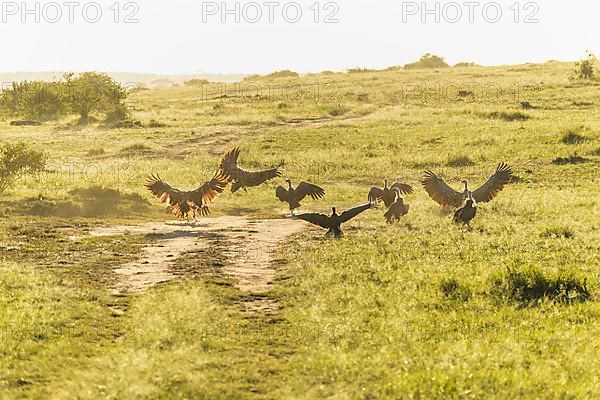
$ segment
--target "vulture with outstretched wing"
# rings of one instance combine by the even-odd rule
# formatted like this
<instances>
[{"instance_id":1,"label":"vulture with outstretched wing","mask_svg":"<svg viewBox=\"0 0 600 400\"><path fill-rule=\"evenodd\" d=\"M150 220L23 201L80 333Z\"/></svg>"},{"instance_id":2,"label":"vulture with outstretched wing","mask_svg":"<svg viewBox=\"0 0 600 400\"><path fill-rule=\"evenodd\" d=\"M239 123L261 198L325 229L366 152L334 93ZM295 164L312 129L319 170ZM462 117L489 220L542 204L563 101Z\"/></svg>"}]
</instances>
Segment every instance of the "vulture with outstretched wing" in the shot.
<instances>
[{"instance_id":1,"label":"vulture with outstretched wing","mask_svg":"<svg viewBox=\"0 0 600 400\"><path fill-rule=\"evenodd\" d=\"M370 191L368 196L369 202L383 201L386 207L390 207L390 206L396 199L395 189L398 189L402 195L408 195L413 193L413 187L405 183L399 182L395 182L388 188L388 180L384 179L384 188L372 187Z\"/></svg>"},{"instance_id":2,"label":"vulture with outstretched wing","mask_svg":"<svg viewBox=\"0 0 600 400\"><path fill-rule=\"evenodd\" d=\"M503 189L506 184L510 183L513 177L511 169L505 162L498 165L494 174L481 186L473 191L468 190L468 180L463 180L464 188L463 192L456 191L446 184L444 180L431 171L426 171L424 178L421 183L426 191L433 200L443 206L461 207L466 199L471 195L472 199L477 203L489 202L495 198Z\"/></svg>"},{"instance_id":3,"label":"vulture with outstretched wing","mask_svg":"<svg viewBox=\"0 0 600 400\"><path fill-rule=\"evenodd\" d=\"M163 203L168 203L173 214L179 218L189 218L190 214L194 219L197 213L204 216L209 214L208 204L212 203L218 195L224 191L230 181L230 177L223 171L219 169L212 179L194 190L190 191L182 191L171 186L160 178L159 174L151 174L147 180L145 185L148 190Z\"/></svg>"},{"instance_id":4,"label":"vulture with outstretched wing","mask_svg":"<svg viewBox=\"0 0 600 400\"><path fill-rule=\"evenodd\" d=\"M247 171L238 166L238 160L240 152L240 148L234 148L234 149L225 154L221 167L226 173L230 175L233 182L231 191L235 193L240 189L247 191L247 187L256 187L270 180L281 176L281 168L283 168L284 162L282 161L278 167L256 172Z\"/></svg>"},{"instance_id":5,"label":"vulture with outstretched wing","mask_svg":"<svg viewBox=\"0 0 600 400\"><path fill-rule=\"evenodd\" d=\"M399 221L401 217L408 214L410 206L404 203L404 199L402 198L400 188L394 188L395 197L395 201L390 205L388 211L383 215L386 219L387 223L392 223L394 220Z\"/></svg>"},{"instance_id":6,"label":"vulture with outstretched wing","mask_svg":"<svg viewBox=\"0 0 600 400\"><path fill-rule=\"evenodd\" d=\"M282 202L288 202L292 214L295 209L301 207L300 201L302 201L305 197L310 196L313 200L322 199L325 195L325 190L318 186L307 182L302 182L295 188L292 187L292 183L289 179L285 181L288 183L288 190L281 186L276 187L276 197Z\"/></svg>"},{"instance_id":7,"label":"vulture with outstretched wing","mask_svg":"<svg viewBox=\"0 0 600 400\"><path fill-rule=\"evenodd\" d=\"M303 220L326 229L328 229L326 236L332 235L336 238L342 237L343 233L341 229L341 224L346 222L357 216L367 210L375 207L375 203L368 203L343 212L344 213L338 215L334 206L332 209L332 215L328 216L324 214L316 213L310 213L295 215L292 218Z\"/></svg>"}]
</instances>

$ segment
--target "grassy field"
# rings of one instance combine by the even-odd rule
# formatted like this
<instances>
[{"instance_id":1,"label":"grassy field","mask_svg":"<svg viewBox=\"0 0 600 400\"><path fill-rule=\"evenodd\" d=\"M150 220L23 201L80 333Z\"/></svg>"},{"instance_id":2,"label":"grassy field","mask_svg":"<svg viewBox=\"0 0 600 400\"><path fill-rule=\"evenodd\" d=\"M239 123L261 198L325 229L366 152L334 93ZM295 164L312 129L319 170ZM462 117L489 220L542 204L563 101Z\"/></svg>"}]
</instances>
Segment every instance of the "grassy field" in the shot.
<instances>
[{"instance_id":1,"label":"grassy field","mask_svg":"<svg viewBox=\"0 0 600 400\"><path fill-rule=\"evenodd\" d=\"M540 65L455 68L444 70L317 74L294 79L256 80L234 85L147 90L133 93L128 100L134 116L144 128L108 129L98 126L75 128L70 120L28 128L9 127L9 120L0 121L1 141L26 141L50 154L50 172L24 180L0 198L0 398L303 399L515 399L600 399L600 151L600 84L582 84L568 80L574 64L552 62ZM115 278L114 267L134 258L152 236L112 236L70 241L68 232L103 225L168 220L164 208L142 188L146 174L155 171L176 187L191 188L212 176L224 150L240 144L242 164L252 169L286 162L285 177L313 182L327 189L325 200L305 202L303 210L325 212L366 202L369 187L397 177L418 188L406 201L412 210L399 224L386 225L382 209L365 213L348 225L343 240L325 240L320 230L308 228L277 251L277 281L268 297L282 305L278 314L244 313L245 295L215 268L207 255L190 251L176 263L197 266L197 273L133 296L116 296L108 290ZM482 205L470 230L451 224L451 211L439 208L419 186L424 169L433 169L458 189L464 177L477 186L504 160L512 166L517 177L494 202ZM255 218L281 218L290 211L273 196L278 180L243 194L225 193L212 207L213 215L245 215Z\"/></svg>"}]
</instances>

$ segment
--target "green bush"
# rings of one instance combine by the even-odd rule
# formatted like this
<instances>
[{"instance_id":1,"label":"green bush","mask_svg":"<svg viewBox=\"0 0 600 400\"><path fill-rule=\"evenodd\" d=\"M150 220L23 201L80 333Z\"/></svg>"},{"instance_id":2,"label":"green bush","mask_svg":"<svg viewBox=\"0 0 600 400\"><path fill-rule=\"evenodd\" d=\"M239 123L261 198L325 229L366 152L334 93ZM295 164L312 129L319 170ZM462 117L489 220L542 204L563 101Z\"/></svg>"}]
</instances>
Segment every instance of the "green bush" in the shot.
<instances>
[{"instance_id":1,"label":"green bush","mask_svg":"<svg viewBox=\"0 0 600 400\"><path fill-rule=\"evenodd\" d=\"M0 194L12 186L17 180L26 175L44 171L45 170L47 158L45 153L40 152L29 149L26 143L17 143L13 144L7 143L0 148Z\"/></svg>"},{"instance_id":2,"label":"green bush","mask_svg":"<svg viewBox=\"0 0 600 400\"><path fill-rule=\"evenodd\" d=\"M572 79L591 81L589 80L595 80L595 76L597 59L595 55L588 52L586 58L585 58L577 62L576 61L574 73Z\"/></svg>"}]
</instances>

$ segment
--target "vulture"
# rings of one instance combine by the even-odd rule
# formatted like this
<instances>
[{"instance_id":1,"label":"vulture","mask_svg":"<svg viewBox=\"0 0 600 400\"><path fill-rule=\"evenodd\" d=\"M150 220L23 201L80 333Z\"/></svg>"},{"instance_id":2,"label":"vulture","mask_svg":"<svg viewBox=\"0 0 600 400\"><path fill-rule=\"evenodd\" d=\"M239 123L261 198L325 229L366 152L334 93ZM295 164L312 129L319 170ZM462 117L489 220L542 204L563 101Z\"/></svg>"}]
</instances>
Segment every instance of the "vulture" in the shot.
<instances>
[{"instance_id":1,"label":"vulture","mask_svg":"<svg viewBox=\"0 0 600 400\"><path fill-rule=\"evenodd\" d=\"M341 229L341 225L367 210L375 207L375 203L369 203L348 210L338 215L334 206L332 209L332 215L328 216L324 214L316 213L309 213L294 215L293 218L303 220L326 229L328 229L326 236L330 236L332 235L336 238L342 237L343 233Z\"/></svg>"},{"instance_id":2,"label":"vulture","mask_svg":"<svg viewBox=\"0 0 600 400\"><path fill-rule=\"evenodd\" d=\"M383 201L386 207L390 207L391 205L396 199L395 189L399 189L401 194L407 195L413 193L413 189L411 185L399 182L395 182L388 188L388 181L389 180L385 179L383 189L376 187L372 187L370 191L368 196L369 202Z\"/></svg>"},{"instance_id":3,"label":"vulture","mask_svg":"<svg viewBox=\"0 0 600 400\"><path fill-rule=\"evenodd\" d=\"M168 202L171 211L177 218L189 218L191 216L195 219L197 213L204 217L209 214L208 204L212 203L218 195L222 193L228 185L230 178L223 170L219 169L212 179L194 190L190 191L182 191L171 186L160 178L159 174L151 174L147 180L145 185L148 190L163 203Z\"/></svg>"},{"instance_id":4,"label":"vulture","mask_svg":"<svg viewBox=\"0 0 600 400\"><path fill-rule=\"evenodd\" d=\"M426 171L422 181L422 185L431 198L436 202L443 206L461 207L466 199L470 198L477 203L482 203L491 201L501 192L506 184L510 183L513 176L510 168L505 162L498 165L494 174L482 185L474 191L469 190L467 180L463 180L464 188L463 192L456 191L446 184L444 180L431 171Z\"/></svg>"},{"instance_id":5,"label":"vulture","mask_svg":"<svg viewBox=\"0 0 600 400\"><path fill-rule=\"evenodd\" d=\"M278 167L256 172L246 171L238 166L238 159L240 152L240 148L234 148L225 155L220 167L229 175L230 175L233 182L231 191L234 193L241 189L245 190L246 192L248 187L256 187L270 180L281 176L281 172L280 170L284 164L283 160Z\"/></svg>"},{"instance_id":6,"label":"vulture","mask_svg":"<svg viewBox=\"0 0 600 400\"><path fill-rule=\"evenodd\" d=\"M399 221L402 216L408 214L409 209L409 205L404 205L404 200L401 195L401 192L399 188L394 188L395 196L395 200L390 206L388 210L384 215L388 223L392 223L394 220Z\"/></svg>"},{"instance_id":7,"label":"vulture","mask_svg":"<svg viewBox=\"0 0 600 400\"><path fill-rule=\"evenodd\" d=\"M461 223L470 226L470 222L476 215L477 211L477 207L475 205L473 199L470 194L466 201L464 206L456 211L453 219L455 223Z\"/></svg>"},{"instance_id":8,"label":"vulture","mask_svg":"<svg viewBox=\"0 0 600 400\"><path fill-rule=\"evenodd\" d=\"M282 202L287 202L293 215L294 210L301 207L300 201L302 201L306 196L310 196L313 200L322 199L325 195L325 191L320 187L310 183L302 182L294 189L291 180L286 180L288 186L288 190L281 186L276 187L276 197Z\"/></svg>"}]
</instances>

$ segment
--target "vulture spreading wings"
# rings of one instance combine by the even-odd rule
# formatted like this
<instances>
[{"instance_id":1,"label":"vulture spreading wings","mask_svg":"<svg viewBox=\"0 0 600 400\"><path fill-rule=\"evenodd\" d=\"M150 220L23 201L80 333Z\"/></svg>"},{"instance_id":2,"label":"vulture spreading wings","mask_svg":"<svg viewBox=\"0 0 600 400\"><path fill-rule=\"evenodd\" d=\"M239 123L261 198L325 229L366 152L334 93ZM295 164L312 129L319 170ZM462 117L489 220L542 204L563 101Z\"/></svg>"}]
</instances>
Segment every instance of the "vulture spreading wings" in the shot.
<instances>
[{"instance_id":1,"label":"vulture spreading wings","mask_svg":"<svg viewBox=\"0 0 600 400\"><path fill-rule=\"evenodd\" d=\"M342 214L338 215L335 206L332 210L332 215L328 216L324 214L316 213L310 213L295 215L294 218L303 220L315 225L319 226L328 230L326 235L333 235L337 238L341 237L343 233L341 229L341 224L350 220L367 210L375 207L375 203L371 203L359 206L343 212Z\"/></svg>"},{"instance_id":2,"label":"vulture spreading wings","mask_svg":"<svg viewBox=\"0 0 600 400\"><path fill-rule=\"evenodd\" d=\"M394 202L396 198L395 189L398 189L402 195L407 195L412 194L414 190L412 186L405 183L395 182L388 188L388 181L389 180L385 179L383 188L373 187L371 189L368 196L369 202L383 201L386 207L390 207L390 205Z\"/></svg>"},{"instance_id":3,"label":"vulture spreading wings","mask_svg":"<svg viewBox=\"0 0 600 400\"><path fill-rule=\"evenodd\" d=\"M388 210L384 215L388 223L392 223L394 220L399 221L401 217L408 214L410 206L404 203L404 200L401 195L400 189L396 188L394 189L395 195L395 201L390 205Z\"/></svg>"},{"instance_id":4,"label":"vulture spreading wings","mask_svg":"<svg viewBox=\"0 0 600 400\"><path fill-rule=\"evenodd\" d=\"M466 180L463 181L465 191L461 192L456 191L446 184L444 180L440 178L431 171L426 171L424 178L421 183L431 198L442 206L446 206L461 207L470 194L472 198L476 203L491 201L502 191L505 185L511 182L513 176L510 168L505 162L498 165L495 173L481 186L474 191L470 191Z\"/></svg>"},{"instance_id":5,"label":"vulture spreading wings","mask_svg":"<svg viewBox=\"0 0 600 400\"><path fill-rule=\"evenodd\" d=\"M307 182L301 182L294 190L291 180L285 180L288 184L288 190L281 186L276 187L276 197L282 202L287 202L292 211L301 206L300 202L306 197L309 196L314 200L320 199L325 196L325 190L318 186Z\"/></svg>"},{"instance_id":6,"label":"vulture spreading wings","mask_svg":"<svg viewBox=\"0 0 600 400\"><path fill-rule=\"evenodd\" d=\"M281 172L280 170L284 164L283 160L278 167L256 172L246 171L238 166L238 159L240 152L240 148L234 148L225 155L220 167L228 174L230 175L233 181L232 188L232 192L237 192L241 187L245 192L247 187L256 187L270 180L281 176Z\"/></svg>"},{"instance_id":7,"label":"vulture spreading wings","mask_svg":"<svg viewBox=\"0 0 600 400\"><path fill-rule=\"evenodd\" d=\"M168 202L172 213L179 218L189 218L191 216L195 218L197 212L202 216L209 215L209 210L207 205L213 202L217 196L223 192L229 183L230 178L224 171L219 170L211 180L205 183L193 191L182 191L171 186L160 178L158 174L151 174L147 180L145 185L148 190L163 203Z\"/></svg>"}]
</instances>

